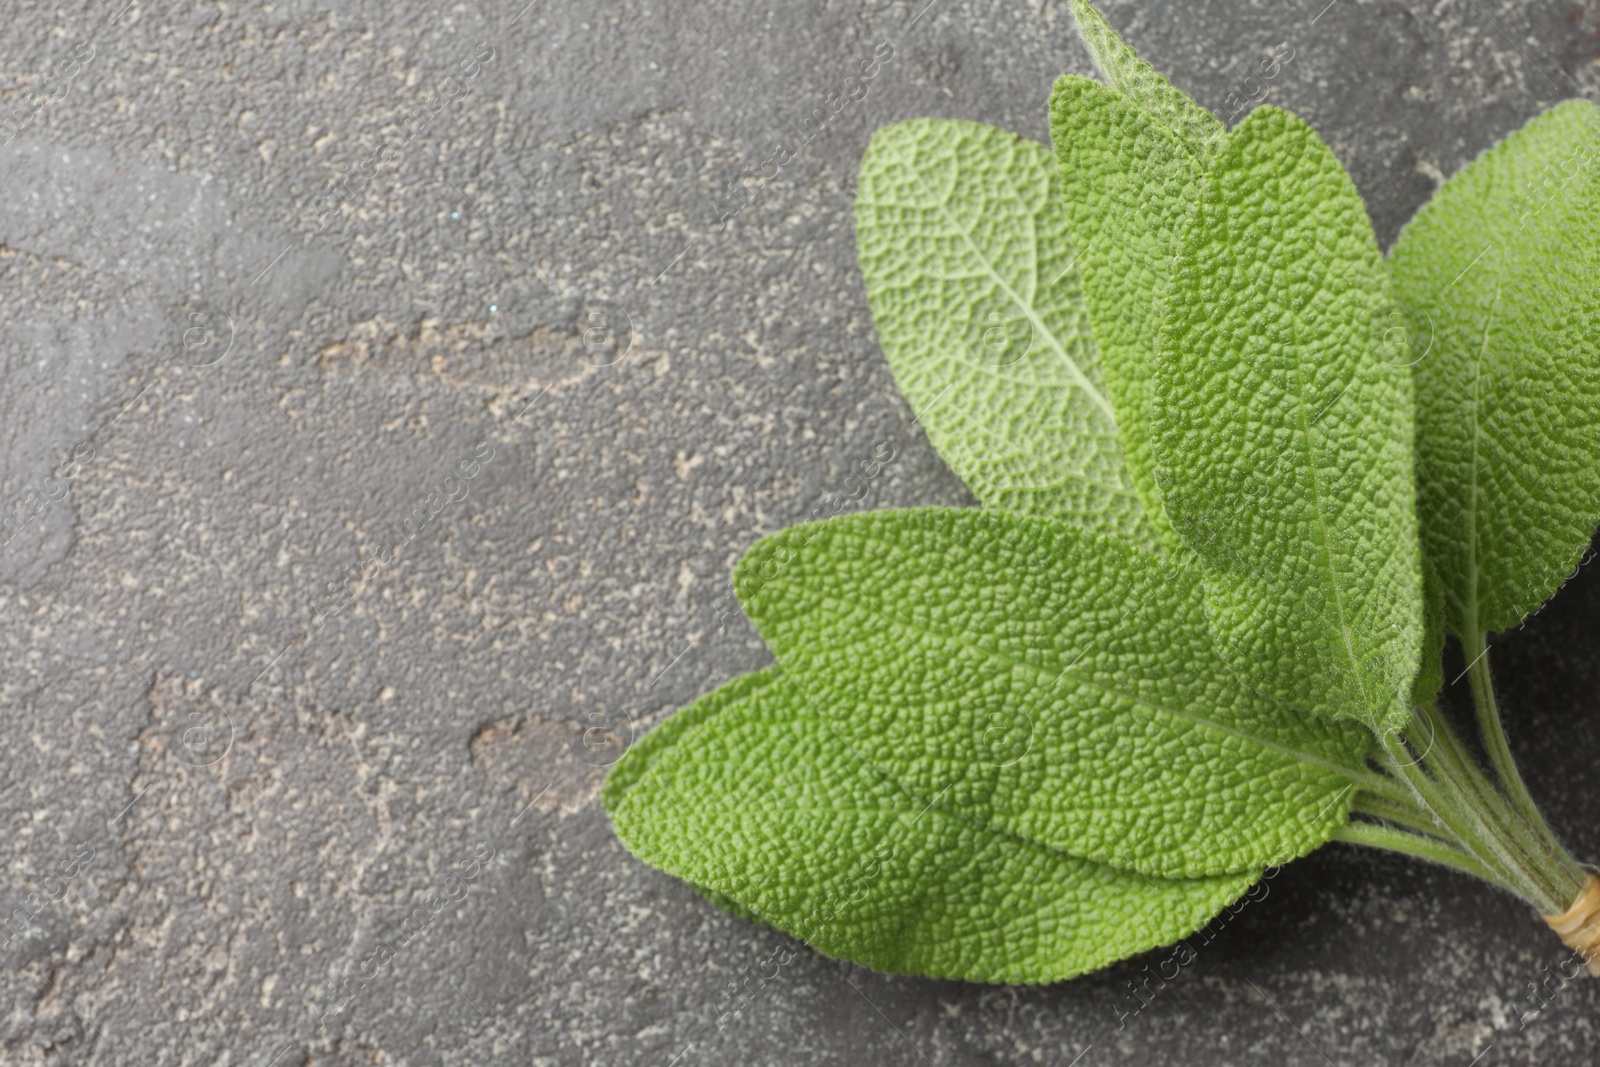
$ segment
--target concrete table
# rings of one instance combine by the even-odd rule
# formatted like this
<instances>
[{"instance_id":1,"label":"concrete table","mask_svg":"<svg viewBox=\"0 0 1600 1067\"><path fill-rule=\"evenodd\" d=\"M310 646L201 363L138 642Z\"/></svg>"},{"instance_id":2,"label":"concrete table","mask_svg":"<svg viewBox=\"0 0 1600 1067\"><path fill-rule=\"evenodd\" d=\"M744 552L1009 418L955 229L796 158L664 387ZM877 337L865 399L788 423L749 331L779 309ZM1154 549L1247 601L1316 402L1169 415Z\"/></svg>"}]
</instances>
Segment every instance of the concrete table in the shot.
<instances>
[{"instance_id":1,"label":"concrete table","mask_svg":"<svg viewBox=\"0 0 1600 1067\"><path fill-rule=\"evenodd\" d=\"M896 452L858 507L971 504L898 397L876 343L854 260L849 188L866 139L877 125L923 114L984 120L1043 140L1052 77L1089 68L1062 2L747 5L719 0L623 0L605 3L109 3L6 6L0 43L1 504L10 520L0 554L0 719L3 723L0 1042L6 1064L1146 1064L1580 1064L1596 1059L1597 984L1559 986L1535 1018L1527 996L1563 953L1529 910L1476 884L1399 859L1332 846L1276 875L1266 898L1215 924L1200 955L1169 982L1146 982L1160 953L1050 988L1001 988L883 976L802 950L770 977L783 937L728 917L619 847L595 798L603 768L631 738L713 685L768 660L729 596L728 567L756 537L800 519L884 441ZM1109 2L1106 14L1142 53L1208 106L1229 113L1264 55L1293 48L1265 97L1313 121L1356 177L1385 245L1441 179L1555 99L1600 95L1600 8L1589 2ZM1600 739L1600 577L1590 568L1498 652L1500 684L1534 791L1580 855L1600 856L1594 800ZM872 55L889 56L869 82L848 81Z\"/></svg>"}]
</instances>

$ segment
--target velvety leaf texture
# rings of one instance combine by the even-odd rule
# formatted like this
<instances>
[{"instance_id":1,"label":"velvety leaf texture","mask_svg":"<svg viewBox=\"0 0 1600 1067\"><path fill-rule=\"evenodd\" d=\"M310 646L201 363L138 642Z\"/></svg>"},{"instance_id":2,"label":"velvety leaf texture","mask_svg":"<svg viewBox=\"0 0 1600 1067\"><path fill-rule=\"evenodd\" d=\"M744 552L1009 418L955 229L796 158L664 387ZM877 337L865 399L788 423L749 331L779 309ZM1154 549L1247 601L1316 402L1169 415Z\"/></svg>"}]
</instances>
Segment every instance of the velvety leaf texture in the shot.
<instances>
[{"instance_id":1,"label":"velvety leaf texture","mask_svg":"<svg viewBox=\"0 0 1600 1067\"><path fill-rule=\"evenodd\" d=\"M981 828L904 792L858 760L775 668L732 681L711 694L638 742L609 775L602 795L620 839L645 862L740 902L767 921L826 952L882 970L987 982L1046 982L1067 978L1189 934L1250 886L1259 871L1169 882L1066 855L1006 834Z\"/></svg>"},{"instance_id":2,"label":"velvety leaf texture","mask_svg":"<svg viewBox=\"0 0 1600 1067\"><path fill-rule=\"evenodd\" d=\"M1064 851L1168 878L1207 875L1285 862L1321 845L1346 821L1354 789L1347 768L1360 768L1367 735L1358 725L1313 719L1245 693L1211 647L1197 578L1121 541L1055 523L968 508L871 512L792 528L760 542L736 569L735 584L745 608L787 673L856 752L913 794L972 819Z\"/></svg>"},{"instance_id":3,"label":"velvety leaf texture","mask_svg":"<svg viewBox=\"0 0 1600 1067\"><path fill-rule=\"evenodd\" d=\"M1262 694L1317 714L1354 717L1378 730L1399 727L1409 715L1422 638L1423 611L1412 455L1412 394L1404 351L1383 342L1394 312L1383 263L1361 200L1338 161L1304 121L1273 107L1260 107L1240 124L1215 162L1182 243L1160 336L1153 417L1160 488L1170 520L1204 565L1207 610L1217 644L1241 679Z\"/></svg>"},{"instance_id":4,"label":"velvety leaf texture","mask_svg":"<svg viewBox=\"0 0 1600 1067\"><path fill-rule=\"evenodd\" d=\"M1425 550L1439 568L1449 629L1462 637L1513 627L1556 591L1575 568L1600 519L1600 172L1600 107L1576 99L1552 108L1488 151L1446 183L1404 229L1389 258L1396 296L1406 313L1413 342L1420 519Z\"/></svg>"},{"instance_id":5,"label":"velvety leaf texture","mask_svg":"<svg viewBox=\"0 0 1600 1067\"><path fill-rule=\"evenodd\" d=\"M1443 686L1443 655L1446 630L1442 589L1436 568L1430 559L1423 557L1423 638L1421 644L1419 669L1412 686L1411 703L1413 707L1434 700Z\"/></svg>"},{"instance_id":6,"label":"velvety leaf texture","mask_svg":"<svg viewBox=\"0 0 1600 1067\"><path fill-rule=\"evenodd\" d=\"M878 336L896 380L938 451L988 508L1046 514L1153 545L1156 539L1119 448L1117 428L1085 313L1054 161L1045 147L1005 131L969 122L917 120L885 127L875 133L863 161L855 208L859 259Z\"/></svg>"},{"instance_id":7,"label":"velvety leaf texture","mask_svg":"<svg viewBox=\"0 0 1600 1067\"><path fill-rule=\"evenodd\" d=\"M1081 36L1096 66L1110 87L1126 98L1149 122L1163 127L1193 155L1203 163L1209 161L1220 149L1226 137L1226 129L1217 117L1172 85L1133 51L1086 0L1070 0Z\"/></svg>"},{"instance_id":8,"label":"velvety leaf texture","mask_svg":"<svg viewBox=\"0 0 1600 1067\"><path fill-rule=\"evenodd\" d=\"M1087 79L1067 75L1056 82L1050 101L1051 128L1071 230L1079 252L1079 267L1103 375L1120 430L1125 458L1147 512L1169 550L1180 547L1163 511L1156 486L1149 428L1157 333L1161 320L1163 300L1185 221L1197 198L1204 170L1200 162L1168 128L1151 122L1120 93Z\"/></svg>"},{"instance_id":9,"label":"velvety leaf texture","mask_svg":"<svg viewBox=\"0 0 1600 1067\"><path fill-rule=\"evenodd\" d=\"M722 702L709 696L672 714L626 751L623 757L609 771L602 787L602 801L608 812L614 812L619 802L650 769L661 754L669 752L697 727L720 710ZM711 903L747 921L766 924L765 920L751 908L725 893L690 881L691 886ZM721 690L725 695L746 680L740 679Z\"/></svg>"}]
</instances>

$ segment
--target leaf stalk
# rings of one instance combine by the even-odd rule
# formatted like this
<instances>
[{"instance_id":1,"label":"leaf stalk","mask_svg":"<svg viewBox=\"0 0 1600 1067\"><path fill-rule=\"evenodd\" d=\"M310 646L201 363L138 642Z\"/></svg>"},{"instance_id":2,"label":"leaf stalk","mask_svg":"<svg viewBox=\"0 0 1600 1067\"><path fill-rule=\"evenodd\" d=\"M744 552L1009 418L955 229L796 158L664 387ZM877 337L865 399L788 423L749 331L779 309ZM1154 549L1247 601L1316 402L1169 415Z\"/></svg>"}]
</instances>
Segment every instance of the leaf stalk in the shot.
<instances>
[{"instance_id":1,"label":"leaf stalk","mask_svg":"<svg viewBox=\"0 0 1600 1067\"><path fill-rule=\"evenodd\" d=\"M1562 845L1538 811L1511 756L1493 694L1486 642L1482 635L1467 644L1477 721L1494 776L1486 773L1439 710L1430 703L1417 707L1415 723L1427 730L1426 744L1391 733L1381 736L1386 780L1402 784L1411 795L1398 797L1391 789L1358 792L1351 813L1378 822L1354 821L1336 835L1339 840L1414 856L1467 873L1522 897L1548 918L1566 912L1585 890L1590 876Z\"/></svg>"}]
</instances>

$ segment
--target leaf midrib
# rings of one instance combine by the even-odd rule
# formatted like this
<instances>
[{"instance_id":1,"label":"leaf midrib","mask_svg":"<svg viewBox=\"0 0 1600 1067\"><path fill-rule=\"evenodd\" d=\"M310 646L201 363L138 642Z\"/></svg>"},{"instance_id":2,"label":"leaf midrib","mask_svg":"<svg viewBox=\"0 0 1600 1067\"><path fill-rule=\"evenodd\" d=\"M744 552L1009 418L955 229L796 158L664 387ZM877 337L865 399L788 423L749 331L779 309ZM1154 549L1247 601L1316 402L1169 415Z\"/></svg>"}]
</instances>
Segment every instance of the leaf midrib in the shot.
<instances>
[{"instance_id":1,"label":"leaf midrib","mask_svg":"<svg viewBox=\"0 0 1600 1067\"><path fill-rule=\"evenodd\" d=\"M947 204L948 195L941 196L927 184L920 172L913 170L912 175L917 187L929 195L940 218L957 233L970 253L983 267L985 272L1002 291L1029 319L1034 328L1042 335L1068 370L1071 376L1091 397L1113 426L1117 425L1114 410L1105 395L1087 376L1079 365L1066 352L1060 342L1028 302L1023 301L973 240L969 230L950 213ZM1037 238L1032 244L1036 264L1038 256Z\"/></svg>"},{"instance_id":2,"label":"leaf midrib","mask_svg":"<svg viewBox=\"0 0 1600 1067\"><path fill-rule=\"evenodd\" d=\"M1335 612L1343 647L1359 689L1365 690L1359 683L1360 672L1359 659L1354 649L1352 633L1345 612L1340 577L1332 556L1331 535L1323 512L1320 476L1313 449L1311 424L1306 421L1305 389L1300 362L1297 358L1292 365L1296 386L1296 408L1304 454L1310 482L1310 498L1330 587L1333 593ZM1293 351L1301 351L1300 333L1303 322L1299 308L1292 308L1291 317L1295 334ZM1334 405L1344 394L1348 388L1335 398Z\"/></svg>"},{"instance_id":3,"label":"leaf midrib","mask_svg":"<svg viewBox=\"0 0 1600 1067\"><path fill-rule=\"evenodd\" d=\"M783 812L836 815L845 812L878 817L901 824L903 832L910 834L922 815L931 812L974 833L1008 840L1021 849L1037 850L1068 861L1141 874L1140 867L1091 856L1048 843L939 803L942 793L930 800L904 785L855 751L841 736L835 735L846 755L877 779L877 786L912 802L900 807L878 807L852 803L843 805L783 804ZM656 756L651 765L619 800L618 813L632 803L637 803L639 794L659 780L670 794L675 792L669 773L671 758L684 758L689 740L730 710L731 706L697 724ZM1199 875L1158 874L1144 876L1164 879L1193 878L1221 878L1241 872L1231 869ZM789 687L809 703L802 686L779 675L761 689L789 680ZM736 866L716 859L715 863L730 873L741 873ZM906 816L911 807L919 805L917 815L907 821ZM1351 792L1353 787L1347 784L1339 796ZM1194 849L1182 849L1182 855L1192 854ZM1254 864L1240 870L1256 870ZM699 808L690 817L700 817ZM698 763L691 761L691 766L698 770Z\"/></svg>"},{"instance_id":4,"label":"leaf midrib","mask_svg":"<svg viewBox=\"0 0 1600 1067\"><path fill-rule=\"evenodd\" d=\"M1056 677L1069 678L1135 706L1183 720L1256 745L1350 781L1357 769L1345 767L1324 758L1271 741L1192 713L1171 708L1128 694L1113 686L1081 674L1069 665ZM1046 672L1024 661L1016 660L1000 651L989 649L958 636L945 635L898 619L890 619L894 624L924 636L946 641L991 657L1013 668L1023 668L1042 679Z\"/></svg>"},{"instance_id":5,"label":"leaf midrib","mask_svg":"<svg viewBox=\"0 0 1600 1067\"><path fill-rule=\"evenodd\" d=\"M1503 267L1496 273L1495 296L1485 317L1482 340L1474 360L1473 391L1471 405L1471 433L1469 489L1466 518L1467 534L1467 571L1465 617L1470 634L1460 635L1470 639L1482 633L1479 618L1479 601L1478 544L1480 533L1477 520L1479 451L1482 421L1481 414L1481 388L1484 360L1487 352L1495 314L1503 294Z\"/></svg>"},{"instance_id":6,"label":"leaf midrib","mask_svg":"<svg viewBox=\"0 0 1600 1067\"><path fill-rule=\"evenodd\" d=\"M841 812L898 817L903 823L910 806L922 805L906 825L911 828L929 811L978 833L1010 839L1021 847L1036 849L1074 861L1105 866L1118 870L1137 872L1137 868L1099 859L1054 846L989 822L976 820L957 809L948 808L938 802L943 791L931 800L908 788L856 752L842 737L835 734L842 750L878 779L877 786L912 801L913 805L898 807L870 807L858 804L825 806L819 805L785 804L783 811L836 813ZM619 807L634 801L640 788L658 779L665 784L668 794L675 791L662 765L682 753L690 739L732 709L732 704L695 725L654 757L650 765L620 797ZM748 694L747 698L788 681L787 689L795 693L807 704L811 703L802 686L781 674L776 674L765 684ZM1223 877L1233 871L1197 877ZM722 864L731 872L733 865ZM823 726L831 733L833 727Z\"/></svg>"},{"instance_id":7,"label":"leaf midrib","mask_svg":"<svg viewBox=\"0 0 1600 1067\"><path fill-rule=\"evenodd\" d=\"M1360 659L1354 648L1353 638L1343 602L1344 598L1340 577L1332 555L1331 535L1323 509L1320 475L1313 448L1312 423L1307 421L1307 409L1301 359L1292 354L1291 368L1295 383L1296 410L1301 448L1310 483L1309 496L1330 587L1342 645L1358 690L1365 697L1365 686L1361 685ZM1301 306L1290 306L1285 308L1289 313L1293 332L1291 354L1303 351L1304 320ZM1334 256L1319 256L1314 260L1323 266L1317 291L1324 291L1330 264L1337 261ZM1327 408L1318 415L1319 420L1350 390L1347 385ZM1275 244L1281 248L1284 238L1279 234Z\"/></svg>"}]
</instances>

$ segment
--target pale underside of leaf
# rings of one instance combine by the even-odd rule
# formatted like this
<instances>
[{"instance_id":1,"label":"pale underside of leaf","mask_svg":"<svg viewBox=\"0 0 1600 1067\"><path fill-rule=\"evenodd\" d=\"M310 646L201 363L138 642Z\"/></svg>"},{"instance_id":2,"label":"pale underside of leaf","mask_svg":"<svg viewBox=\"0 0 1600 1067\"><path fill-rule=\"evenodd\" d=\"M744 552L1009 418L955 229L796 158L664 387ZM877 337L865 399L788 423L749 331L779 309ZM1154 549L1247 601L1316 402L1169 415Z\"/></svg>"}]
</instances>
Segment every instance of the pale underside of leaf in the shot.
<instances>
[{"instance_id":1,"label":"pale underside of leaf","mask_svg":"<svg viewBox=\"0 0 1600 1067\"><path fill-rule=\"evenodd\" d=\"M1057 80L1050 102L1052 138L1061 169L1061 180L1074 241L1079 248L1084 292L1108 393L1113 402L1126 460L1143 503L1168 552L1181 552L1181 545L1163 511L1156 485L1149 430L1157 338L1165 294L1185 222L1196 201L1204 171L1199 161L1163 126L1151 122L1120 93L1088 79L1066 76Z\"/></svg>"},{"instance_id":2,"label":"pale underside of leaf","mask_svg":"<svg viewBox=\"0 0 1600 1067\"><path fill-rule=\"evenodd\" d=\"M1263 695L1320 715L1355 718L1378 731L1406 722L1422 639L1423 609L1412 468L1411 386L1405 356L1386 349L1381 338L1395 316L1384 270L1362 202L1337 160L1303 121L1275 108L1262 106L1239 125L1214 165L1181 246L1159 339L1153 429L1162 499L1174 526L1204 565L1207 608L1217 645L1240 678Z\"/></svg>"},{"instance_id":3,"label":"pale underside of leaf","mask_svg":"<svg viewBox=\"0 0 1600 1067\"><path fill-rule=\"evenodd\" d=\"M857 246L875 326L895 379L941 455L987 507L1048 515L1148 544L1156 540L1119 447L1117 427L1089 327L1056 173L1049 149L1005 131L968 122L917 119L877 130L863 161L856 205Z\"/></svg>"},{"instance_id":4,"label":"pale underside of leaf","mask_svg":"<svg viewBox=\"0 0 1600 1067\"><path fill-rule=\"evenodd\" d=\"M1295 858L1322 844L1346 821L1366 743L1361 727L1307 717L1244 692L1211 647L1197 578L1121 541L1055 523L968 508L873 512L790 529L761 542L736 569L735 584L747 611L783 666L858 755L911 792L989 825L1058 849L1164 877L1186 877L1254 869Z\"/></svg>"},{"instance_id":5,"label":"pale underside of leaf","mask_svg":"<svg viewBox=\"0 0 1600 1067\"><path fill-rule=\"evenodd\" d=\"M1544 112L1451 178L1405 228L1390 255L1390 270L1410 328L1417 407L1419 510L1424 548L1439 570L1449 630L1466 638L1514 626L1551 596L1573 572L1600 519L1600 295L1600 107L1575 99Z\"/></svg>"},{"instance_id":6,"label":"pale underside of leaf","mask_svg":"<svg viewBox=\"0 0 1600 1067\"><path fill-rule=\"evenodd\" d=\"M1247 888L1260 872L1168 881L1063 854L1003 833L984 829L910 795L859 761L808 706L806 698L774 668L730 682L679 716L694 712L679 729L658 728L626 755L607 781L604 798L620 839L644 861L735 901L826 953L882 970L986 982L1048 982L1070 977L1189 934Z\"/></svg>"}]
</instances>

